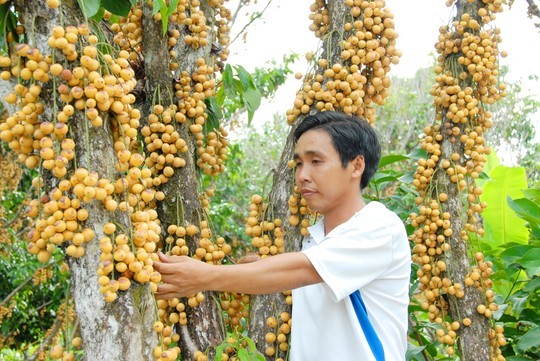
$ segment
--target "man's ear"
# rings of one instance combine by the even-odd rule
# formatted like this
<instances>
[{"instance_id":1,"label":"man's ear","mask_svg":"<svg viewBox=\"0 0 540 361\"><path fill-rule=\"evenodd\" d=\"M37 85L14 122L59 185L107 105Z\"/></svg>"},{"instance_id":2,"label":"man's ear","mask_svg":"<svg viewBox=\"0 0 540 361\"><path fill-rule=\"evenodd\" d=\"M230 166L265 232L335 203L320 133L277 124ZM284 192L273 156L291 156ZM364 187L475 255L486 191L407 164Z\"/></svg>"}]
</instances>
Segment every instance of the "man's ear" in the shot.
<instances>
[{"instance_id":1,"label":"man's ear","mask_svg":"<svg viewBox=\"0 0 540 361\"><path fill-rule=\"evenodd\" d=\"M365 169L365 165L364 156L360 155L351 161L353 166L353 176L359 177L361 179Z\"/></svg>"}]
</instances>

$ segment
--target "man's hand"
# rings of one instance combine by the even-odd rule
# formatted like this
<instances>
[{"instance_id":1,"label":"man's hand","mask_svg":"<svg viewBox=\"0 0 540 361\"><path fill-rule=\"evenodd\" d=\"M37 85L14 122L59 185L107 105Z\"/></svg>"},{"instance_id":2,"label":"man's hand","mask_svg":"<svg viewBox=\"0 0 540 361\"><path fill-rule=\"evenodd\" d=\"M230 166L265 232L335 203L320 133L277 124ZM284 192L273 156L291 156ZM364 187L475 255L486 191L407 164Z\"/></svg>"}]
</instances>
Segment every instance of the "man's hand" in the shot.
<instances>
[{"instance_id":1,"label":"man's hand","mask_svg":"<svg viewBox=\"0 0 540 361\"><path fill-rule=\"evenodd\" d=\"M189 297L199 292L210 291L231 292L253 294L269 294L317 283L323 281L307 257L307 256L300 252L280 254L257 261L257 255L252 255L235 265L212 265L184 256L167 256L159 254L160 262L154 262L154 267L161 275L163 283L158 285L155 295L157 299L167 299L177 297Z\"/></svg>"},{"instance_id":2,"label":"man's hand","mask_svg":"<svg viewBox=\"0 0 540 361\"><path fill-rule=\"evenodd\" d=\"M154 262L153 266L161 275L162 284L158 284L157 290L155 293L156 299L168 299L176 297L188 297L207 290L203 287L209 275L209 268L213 266L186 256L167 256L159 253L160 262Z\"/></svg>"}]
</instances>

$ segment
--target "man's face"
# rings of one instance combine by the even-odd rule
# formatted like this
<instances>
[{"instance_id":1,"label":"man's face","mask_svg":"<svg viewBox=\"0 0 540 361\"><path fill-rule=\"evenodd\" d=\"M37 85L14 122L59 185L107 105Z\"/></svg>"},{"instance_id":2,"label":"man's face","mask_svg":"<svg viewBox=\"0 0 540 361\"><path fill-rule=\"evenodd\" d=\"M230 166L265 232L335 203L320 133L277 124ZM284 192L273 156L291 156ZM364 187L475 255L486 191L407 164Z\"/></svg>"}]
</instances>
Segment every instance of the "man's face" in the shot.
<instances>
[{"instance_id":1,"label":"man's face","mask_svg":"<svg viewBox=\"0 0 540 361\"><path fill-rule=\"evenodd\" d=\"M358 172L354 166L354 162L350 162L343 169L339 154L332 143L331 137L325 130L318 129L307 131L298 139L295 156L296 168L295 179L298 187L311 210L319 212L327 217L333 211L350 202L352 197L357 196L360 191L359 186Z\"/></svg>"}]
</instances>

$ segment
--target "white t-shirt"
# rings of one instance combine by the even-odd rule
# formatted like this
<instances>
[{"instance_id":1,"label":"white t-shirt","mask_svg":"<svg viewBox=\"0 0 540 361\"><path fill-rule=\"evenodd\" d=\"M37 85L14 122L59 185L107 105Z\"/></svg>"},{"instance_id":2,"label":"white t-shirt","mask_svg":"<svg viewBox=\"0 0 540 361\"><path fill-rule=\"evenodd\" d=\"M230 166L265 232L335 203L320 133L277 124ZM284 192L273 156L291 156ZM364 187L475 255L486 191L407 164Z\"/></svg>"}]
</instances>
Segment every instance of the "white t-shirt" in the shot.
<instances>
[{"instance_id":1,"label":"white t-shirt","mask_svg":"<svg viewBox=\"0 0 540 361\"><path fill-rule=\"evenodd\" d=\"M360 290L370 320L384 348L386 361L404 361L407 347L407 323L409 299L409 280L411 268L410 250L405 229L402 221L382 204L372 201L347 221L334 229L325 236L323 219L309 229L310 237L304 238L302 251L309 259L325 282L293 290L293 301L290 361L332 360L347 361L368 361L375 359L364 335L349 297L350 293Z\"/></svg>"}]
</instances>

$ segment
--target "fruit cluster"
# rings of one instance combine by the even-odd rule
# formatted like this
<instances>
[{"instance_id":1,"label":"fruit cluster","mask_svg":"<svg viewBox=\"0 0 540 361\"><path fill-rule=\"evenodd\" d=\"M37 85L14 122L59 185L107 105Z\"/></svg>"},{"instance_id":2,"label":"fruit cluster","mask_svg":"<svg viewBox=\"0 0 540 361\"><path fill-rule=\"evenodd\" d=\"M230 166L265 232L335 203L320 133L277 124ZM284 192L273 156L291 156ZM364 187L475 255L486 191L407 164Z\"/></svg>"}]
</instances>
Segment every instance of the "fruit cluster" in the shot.
<instances>
[{"instance_id":1,"label":"fruit cluster","mask_svg":"<svg viewBox=\"0 0 540 361\"><path fill-rule=\"evenodd\" d=\"M208 38L215 35L220 45L215 44L217 55L221 61L227 60L229 52L228 47L230 41L229 36L230 29L228 23L231 19L231 11L224 6L224 0L212 0L207 3L219 16L214 16L217 20L213 26L209 24L198 0L180 0L169 16L169 23L173 26L167 31L170 60L169 65L170 70L177 70L179 66L177 55L177 47L183 45L179 43L182 34L182 43L196 50L209 45ZM113 39L114 43L124 50L130 51L130 60L136 62L142 52L142 18L143 12L139 5L137 7L133 7L128 16L111 25L111 30L116 33ZM161 13L157 12L154 16L154 21L162 21ZM110 17L111 14L106 12L105 17ZM154 1L149 1L151 6Z\"/></svg>"},{"instance_id":2,"label":"fruit cluster","mask_svg":"<svg viewBox=\"0 0 540 361\"><path fill-rule=\"evenodd\" d=\"M460 328L470 326L472 321L468 315L449 322L449 305L446 296L461 298L474 287L485 297L485 304L479 304L476 311L488 318L497 310L489 277L492 271L490 262L486 262L482 253L473 251L469 241L471 237L483 236L484 232L480 224L480 214L488 205L480 200L482 190L475 183L485 164L489 150L485 143L484 134L491 126L491 113L485 108L506 95L505 85L498 82L498 57L503 55L498 48L500 30L487 25L501 9L501 1L485 1L475 14L462 13L449 26L441 27L439 37L435 47L439 55L435 69L435 84L431 90L438 123L425 127L422 146L428 157L419 159L413 183L419 193L416 203L420 212L410 214L411 225L416 228L411 239L415 242L413 259L420 267L417 273L422 293L422 307L427 310L430 321L442 325L437 334L439 341L446 346L447 353L453 356ZM452 240L463 242L471 249L471 269L465 278L452 280L447 265L452 253ZM498 347L505 344L502 328L496 327L492 336L492 360L504 359ZM456 207L466 209L465 214L455 211ZM461 199L457 205L449 203Z\"/></svg>"},{"instance_id":3,"label":"fruit cluster","mask_svg":"<svg viewBox=\"0 0 540 361\"><path fill-rule=\"evenodd\" d=\"M275 356L277 351L286 352L288 351L289 347L288 337L290 333L292 324L292 319L289 312L282 312L278 318L271 316L266 321L266 325L272 330L265 335L265 339L267 346L265 350L265 354L270 357ZM276 358L276 360L285 360L282 358Z\"/></svg>"},{"instance_id":4,"label":"fruit cluster","mask_svg":"<svg viewBox=\"0 0 540 361\"><path fill-rule=\"evenodd\" d=\"M216 176L223 171L228 149L227 133L222 127L207 125L207 99L215 95L216 86L215 73L220 67L206 64L212 59L198 59L192 67L178 72L173 87L176 96L162 101L170 106L160 105L163 92L155 95L151 115L141 120L141 112L133 106L137 95L135 72L140 70L142 47L142 7L133 7L128 16L111 25L117 49L87 26L54 26L47 43L49 55L27 44L11 44L11 56L0 56L0 78L17 84L4 100L16 110L0 122L0 139L7 143L12 153L29 168L38 170L40 175L32 181L38 196L28 204L27 214L35 219L35 228L28 233L28 250L44 262L48 261L53 251L61 249L69 256L80 257L85 254L85 244L94 239L95 232L84 224L90 220L89 208L95 206L102 207L110 212L110 219L99 232L100 262L97 270L100 288L106 302L112 302L133 283L148 284L154 291L161 276L151 267L159 249L174 255L190 255L202 261L219 264L232 250L222 237L213 237L207 221L203 220L196 225L178 219L177 225L167 225L167 236L161 240L162 225L157 212L157 203L166 199L161 189L193 153L202 172ZM226 61L228 53L230 11L225 8L222 0L211 0L209 11L215 11L218 22L208 23L198 0L181 0L169 17L169 31L170 69L178 68L174 61L178 47L210 47L210 38L217 38L210 55ZM164 304L160 301L158 311L163 328L159 333L163 345L155 352L158 359L175 359L181 350L168 347L178 341L178 335L172 333L173 324L187 325L185 307L195 307L204 301L204 294L188 297L186 304L173 299ZM109 179L94 170L81 167L83 160L76 155L90 157L88 147L90 126L103 127L112 132L114 150L116 154L115 174ZM58 1L48 1L52 9L59 6ZM203 206L209 207L209 198L204 198ZM209 188L203 195L210 198L212 192ZM17 28L17 34L25 32L22 26ZM192 139L196 149L190 151ZM154 20L161 20L159 11ZM104 18L112 17L107 11Z\"/></svg>"},{"instance_id":5,"label":"fruit cluster","mask_svg":"<svg viewBox=\"0 0 540 361\"><path fill-rule=\"evenodd\" d=\"M246 294L230 293L225 292L221 294L220 304L221 308L225 314L225 324L231 327L232 330L240 336L245 330L241 321L249 319L249 307L251 296Z\"/></svg>"},{"instance_id":6,"label":"fruit cluster","mask_svg":"<svg viewBox=\"0 0 540 361\"><path fill-rule=\"evenodd\" d=\"M246 227L245 231L248 236L252 237L251 244L262 258L285 252L284 243L284 231L282 227L282 220L278 218L272 220L271 209L267 204L263 202L263 197L256 194L251 197L251 204L249 208L249 214L246 220Z\"/></svg>"},{"instance_id":7,"label":"fruit cluster","mask_svg":"<svg viewBox=\"0 0 540 361\"><path fill-rule=\"evenodd\" d=\"M13 153L2 154L4 153L0 149L0 169L2 169L2 173L0 177L0 196L16 191L19 185L23 172L21 167ZM8 213L4 207L0 205L0 245L4 244L11 247L12 241L10 231L19 231L25 224L23 217L16 217L22 211L29 201L25 200L19 205L20 209L19 211L15 211L15 215L8 215ZM4 248L0 246L0 253L4 253Z\"/></svg>"},{"instance_id":8,"label":"fruit cluster","mask_svg":"<svg viewBox=\"0 0 540 361\"><path fill-rule=\"evenodd\" d=\"M337 110L350 114L362 116L372 123L375 115L374 104L380 105L384 104L391 82L387 74L390 70L391 64L397 64L401 53L395 46L397 33L394 29L393 15L385 5L385 1L347 0L346 5L350 8L348 17L343 29L338 29L334 32L329 32L328 21L328 12L324 1L317 1L311 5L311 18L313 22L310 27L318 37L326 38L338 33L342 36L336 49L325 49L326 58L321 57L317 58L311 53L306 54L306 59L312 63L315 71L306 75L302 87L297 93L293 108L287 111L287 121L291 125L299 115L308 113L313 107L318 110ZM340 54L340 59L332 62L331 58L333 53Z\"/></svg>"},{"instance_id":9,"label":"fruit cluster","mask_svg":"<svg viewBox=\"0 0 540 361\"><path fill-rule=\"evenodd\" d=\"M67 300L58 309L56 322L45 334L44 339L52 339L48 355L50 360L75 361L75 351L80 349L82 346L82 340L79 336L70 335L66 327L72 324L76 316L75 317L74 303ZM39 360L46 360L47 355L44 351L40 349L37 358Z\"/></svg>"}]
</instances>

